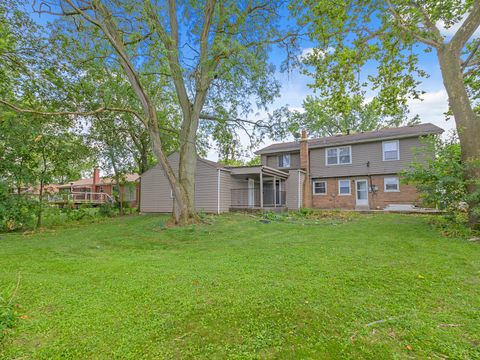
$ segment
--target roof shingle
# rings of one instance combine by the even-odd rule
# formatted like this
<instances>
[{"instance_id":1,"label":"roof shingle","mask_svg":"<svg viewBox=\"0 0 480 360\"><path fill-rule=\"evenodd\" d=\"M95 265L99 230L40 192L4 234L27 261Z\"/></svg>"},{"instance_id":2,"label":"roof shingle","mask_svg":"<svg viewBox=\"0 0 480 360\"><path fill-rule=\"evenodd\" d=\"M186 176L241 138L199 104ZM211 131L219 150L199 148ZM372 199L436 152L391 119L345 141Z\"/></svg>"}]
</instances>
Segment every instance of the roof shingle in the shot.
<instances>
[{"instance_id":1,"label":"roof shingle","mask_svg":"<svg viewBox=\"0 0 480 360\"><path fill-rule=\"evenodd\" d=\"M428 123L421 124L394 128L386 128L373 131L350 134L351 135L341 135L311 139L308 140L309 148L319 148L347 144L352 144L356 143L376 141L393 138L404 138L422 136L436 134L441 134L444 130L434 124ZM289 151L298 151L300 148L299 140L294 142L286 142L273 144L254 152L257 154L262 154L275 153Z\"/></svg>"}]
</instances>

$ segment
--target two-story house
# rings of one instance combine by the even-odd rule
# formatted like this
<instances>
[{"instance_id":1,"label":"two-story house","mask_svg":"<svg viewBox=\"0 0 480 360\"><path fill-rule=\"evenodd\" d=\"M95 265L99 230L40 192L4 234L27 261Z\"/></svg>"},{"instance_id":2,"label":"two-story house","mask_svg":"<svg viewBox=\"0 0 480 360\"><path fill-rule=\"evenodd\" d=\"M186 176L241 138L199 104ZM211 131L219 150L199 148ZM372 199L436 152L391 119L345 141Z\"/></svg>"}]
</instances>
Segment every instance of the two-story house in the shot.
<instances>
[{"instance_id":1,"label":"two-story house","mask_svg":"<svg viewBox=\"0 0 480 360\"><path fill-rule=\"evenodd\" d=\"M376 131L334 136L308 140L304 131L300 142L295 142L274 144L258 151L262 158L262 164L286 171L293 169L303 169L306 180L303 185L303 206L326 209L337 208L352 209L359 208L382 209L391 204L414 204L419 197L414 186L400 183L400 172L408 167L415 158L419 161L423 161L430 155L426 150L426 145L422 140L424 136L441 134L443 130L435 125L427 123L418 125L384 129Z\"/></svg>"},{"instance_id":2,"label":"two-story house","mask_svg":"<svg viewBox=\"0 0 480 360\"><path fill-rule=\"evenodd\" d=\"M422 139L426 136L442 134L443 130L435 125L429 123L424 124L313 139L308 139L304 130L299 141L278 143L266 147L255 152L261 156L261 165L253 166L228 167L208 160L198 158L195 185L195 197L197 210L219 213L240 208L260 209L279 208L298 209L302 207L326 209L383 209L391 204L415 204L419 198L415 187L400 183L400 173L416 158L421 161L430 156ZM157 166L141 175L141 212L172 212L174 199L167 179L161 167ZM174 169L178 168L178 154L174 153L169 156L169 161Z\"/></svg>"}]
</instances>

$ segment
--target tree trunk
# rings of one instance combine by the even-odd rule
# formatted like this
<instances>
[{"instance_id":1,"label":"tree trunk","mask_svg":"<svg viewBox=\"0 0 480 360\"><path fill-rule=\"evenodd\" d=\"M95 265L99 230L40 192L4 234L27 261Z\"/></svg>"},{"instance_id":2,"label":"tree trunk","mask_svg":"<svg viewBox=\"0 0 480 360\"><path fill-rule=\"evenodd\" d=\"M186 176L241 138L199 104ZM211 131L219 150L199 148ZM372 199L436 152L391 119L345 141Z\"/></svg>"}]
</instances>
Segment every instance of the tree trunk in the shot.
<instances>
[{"instance_id":1,"label":"tree trunk","mask_svg":"<svg viewBox=\"0 0 480 360\"><path fill-rule=\"evenodd\" d=\"M43 197L44 187L44 183L43 176L40 182L39 197L39 205L37 215L37 220L36 227L37 229L41 227L42 225L43 205Z\"/></svg>"},{"instance_id":2,"label":"tree trunk","mask_svg":"<svg viewBox=\"0 0 480 360\"><path fill-rule=\"evenodd\" d=\"M188 202L186 192L170 165L166 156L163 151L159 134L156 128L149 126L149 130L152 142L154 154L165 173L174 194L176 206L173 206L173 213L176 223L180 225L186 225L194 222L195 220L188 208L187 204Z\"/></svg>"},{"instance_id":3,"label":"tree trunk","mask_svg":"<svg viewBox=\"0 0 480 360\"><path fill-rule=\"evenodd\" d=\"M480 158L480 117L474 112L465 86L461 64L460 54L447 44L437 50L437 54L439 61L444 85L448 95L450 108L454 116L461 147L461 157L462 161L466 166L465 176L468 195L469 213L469 224L473 227L478 227L480 224L480 218L478 214L475 214L474 209L479 206L478 196L475 195L478 190L478 182L480 178L480 168L479 164Z\"/></svg>"},{"instance_id":4,"label":"tree trunk","mask_svg":"<svg viewBox=\"0 0 480 360\"><path fill-rule=\"evenodd\" d=\"M111 147L109 150L110 161L111 161L114 172L115 183L117 187L118 191L119 211L120 215L124 215L123 202L123 194L120 187L120 176L118 171L118 167L116 165L116 161ZM113 186L112 188L112 196L113 194Z\"/></svg>"},{"instance_id":5,"label":"tree trunk","mask_svg":"<svg viewBox=\"0 0 480 360\"><path fill-rule=\"evenodd\" d=\"M192 220L196 219L195 204L195 175L197 159L196 144L195 142L196 136L195 132L189 131L189 132L183 130L181 136L185 139L181 143L179 165L179 181L185 192L186 198L186 203L185 205L188 218Z\"/></svg>"},{"instance_id":6,"label":"tree trunk","mask_svg":"<svg viewBox=\"0 0 480 360\"><path fill-rule=\"evenodd\" d=\"M124 214L124 210L123 203L124 199L123 192L121 188L120 181L118 176L116 176L116 185L118 190L119 208L119 213L122 217Z\"/></svg>"}]
</instances>

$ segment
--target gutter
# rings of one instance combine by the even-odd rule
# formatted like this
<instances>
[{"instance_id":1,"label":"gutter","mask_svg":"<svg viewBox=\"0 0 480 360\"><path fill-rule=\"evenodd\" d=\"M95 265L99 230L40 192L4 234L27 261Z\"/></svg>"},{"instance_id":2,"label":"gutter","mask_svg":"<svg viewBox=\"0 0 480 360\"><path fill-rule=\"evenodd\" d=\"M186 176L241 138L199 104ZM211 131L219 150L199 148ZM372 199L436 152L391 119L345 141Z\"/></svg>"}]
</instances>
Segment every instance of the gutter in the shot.
<instances>
[{"instance_id":1,"label":"gutter","mask_svg":"<svg viewBox=\"0 0 480 360\"><path fill-rule=\"evenodd\" d=\"M309 150L313 149L326 148L347 145L352 145L364 143L378 142L380 141L401 139L412 138L418 138L423 136L434 135L438 135L442 132L430 132L428 133L422 133L414 135L385 136L374 138L350 141L343 141L333 142L329 144L309 144ZM296 151L300 151L300 145L296 146L292 146L279 149L268 149L268 147L254 152L254 154L259 155L265 155L281 153Z\"/></svg>"}]
</instances>

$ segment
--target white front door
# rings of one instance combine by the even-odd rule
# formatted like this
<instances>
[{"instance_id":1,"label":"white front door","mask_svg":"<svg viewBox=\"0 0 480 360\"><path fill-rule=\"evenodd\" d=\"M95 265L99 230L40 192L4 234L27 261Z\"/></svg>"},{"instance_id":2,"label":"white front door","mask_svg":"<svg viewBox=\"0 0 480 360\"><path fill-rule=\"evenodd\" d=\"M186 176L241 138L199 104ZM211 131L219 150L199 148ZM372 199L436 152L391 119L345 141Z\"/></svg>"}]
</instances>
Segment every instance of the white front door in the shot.
<instances>
[{"instance_id":1,"label":"white front door","mask_svg":"<svg viewBox=\"0 0 480 360\"><path fill-rule=\"evenodd\" d=\"M250 179L249 177L248 182L248 205L249 207L253 207L255 203L255 199L254 182L255 184L254 179Z\"/></svg>"},{"instance_id":2,"label":"white front door","mask_svg":"<svg viewBox=\"0 0 480 360\"><path fill-rule=\"evenodd\" d=\"M356 185L356 205L359 206L368 206L369 202L368 201L368 181L366 180L357 180L355 181Z\"/></svg>"}]
</instances>

